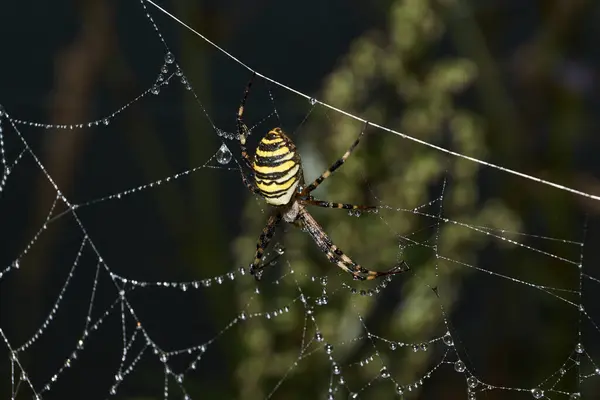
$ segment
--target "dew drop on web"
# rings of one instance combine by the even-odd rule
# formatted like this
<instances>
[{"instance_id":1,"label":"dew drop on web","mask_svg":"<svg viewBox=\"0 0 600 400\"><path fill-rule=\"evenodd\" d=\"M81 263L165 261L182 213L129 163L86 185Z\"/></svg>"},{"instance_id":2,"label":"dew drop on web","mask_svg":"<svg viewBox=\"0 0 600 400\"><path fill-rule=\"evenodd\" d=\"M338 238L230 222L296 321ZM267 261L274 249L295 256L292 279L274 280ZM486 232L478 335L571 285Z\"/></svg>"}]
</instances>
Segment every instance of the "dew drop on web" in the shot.
<instances>
[{"instance_id":1,"label":"dew drop on web","mask_svg":"<svg viewBox=\"0 0 600 400\"><path fill-rule=\"evenodd\" d=\"M232 158L232 154L227 145L223 143L217 152L216 156L217 160L219 163L224 165L229 163L230 162Z\"/></svg>"}]
</instances>

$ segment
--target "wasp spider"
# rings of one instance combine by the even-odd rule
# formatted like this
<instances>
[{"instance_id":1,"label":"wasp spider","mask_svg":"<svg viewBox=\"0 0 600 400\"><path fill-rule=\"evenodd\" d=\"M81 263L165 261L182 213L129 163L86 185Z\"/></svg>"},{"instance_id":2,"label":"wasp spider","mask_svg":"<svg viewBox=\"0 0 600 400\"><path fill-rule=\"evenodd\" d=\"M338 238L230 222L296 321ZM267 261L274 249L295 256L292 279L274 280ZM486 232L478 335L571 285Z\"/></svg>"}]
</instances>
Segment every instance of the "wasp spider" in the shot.
<instances>
[{"instance_id":1,"label":"wasp spider","mask_svg":"<svg viewBox=\"0 0 600 400\"><path fill-rule=\"evenodd\" d=\"M249 131L243 120L244 107L255 75L254 73L246 88L237 115L237 126L242 156L245 164L252 171L250 180L242 173L243 181L251 191L263 197L268 204L274 206L274 210L260 236L257 243L255 257L250 267L250 273L260 280L262 272L261 260L278 224L283 220L299 227L309 233L317 245L330 261L351 275L357 280L369 280L406 271L408 267L404 261L385 272L376 272L365 268L356 263L334 244L322 228L306 209L305 205L362 211L376 210L376 207L331 202L314 199L310 193L316 188L345 162L359 142L364 132L364 128L343 156L334 163L312 183L305 187L300 156L292 140L278 127L271 130L262 138L253 158L247 154L246 141Z\"/></svg>"}]
</instances>

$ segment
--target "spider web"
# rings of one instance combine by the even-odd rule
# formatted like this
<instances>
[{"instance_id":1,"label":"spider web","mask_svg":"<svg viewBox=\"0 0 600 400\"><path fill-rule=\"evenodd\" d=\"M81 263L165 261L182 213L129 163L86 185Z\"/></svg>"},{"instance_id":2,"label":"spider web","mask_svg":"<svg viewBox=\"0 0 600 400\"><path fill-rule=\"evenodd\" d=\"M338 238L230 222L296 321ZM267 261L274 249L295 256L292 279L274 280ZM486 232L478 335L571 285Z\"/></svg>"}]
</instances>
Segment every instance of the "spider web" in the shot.
<instances>
[{"instance_id":1,"label":"spider web","mask_svg":"<svg viewBox=\"0 0 600 400\"><path fill-rule=\"evenodd\" d=\"M0 152L3 172L0 184L4 245L0 278L1 397L13 399L92 398L284 398L313 396L320 398L516 398L561 399L592 398L599 390L600 361L596 342L600 334L596 290L598 274L583 255L591 241L585 220L577 220L574 234L559 237L525 230L522 217L504 203L478 204L470 190L475 174L482 173L486 181L528 178L544 196L570 200L576 194L597 200L596 196L463 156L479 152L475 136L463 136L461 151L440 151L442 139L407 143L405 135L369 120L368 133L349 161L316 193L325 200L362 199L378 206L377 215L348 215L336 210L311 210L337 244L365 266L384 266L407 260L411 272L371 284L355 282L326 261L304 233L287 227L276 236L266 256L268 265L261 282L255 282L246 269L269 211L264 202L244 191L232 118L244 83L243 64L234 58L241 77L227 115L222 117L204 107L202 82L191 82L154 19L163 14L143 1L133 13L146 20L162 50L163 60L157 64L153 83L127 103L90 122L41 123L18 118L18 111L1 109ZM362 129L364 120L289 88L262 74L250 97L246 113L251 124L251 142L276 123L289 127L300 148L307 178L315 177L341 155ZM185 164L186 145L169 144L180 157L166 161L176 172L164 174L162 168L134 174L135 162L114 170L105 165L127 156L121 153L126 120L147 127L138 109L157 111L180 95L202 122L202 135L212 135L214 146ZM57 135L91 135L101 135L85 165L85 180L97 182L91 189L63 188L56 178L63 170L46 164L44 141ZM217 219L211 213L219 195L226 206L236 194L250 199L242 212ZM303 111L289 122L278 106L303 98ZM243 233L237 240L223 240L222 227L237 224L240 219ZM26 303L33 290L44 290L44 305L36 312ZM161 130L173 137L184 124L170 115ZM140 157L152 157L150 134L137 141ZM465 127L473 122L464 112L455 119L456 126ZM197 206L173 193L193 193ZM224 181L231 188L218 194L215 182ZM191 217L187 208L201 207L200 218ZM368 156L373 152L382 156L378 163ZM29 188L33 181L40 187L38 193ZM18 229L27 223L33 230ZM37 210L30 212L35 197Z\"/></svg>"}]
</instances>

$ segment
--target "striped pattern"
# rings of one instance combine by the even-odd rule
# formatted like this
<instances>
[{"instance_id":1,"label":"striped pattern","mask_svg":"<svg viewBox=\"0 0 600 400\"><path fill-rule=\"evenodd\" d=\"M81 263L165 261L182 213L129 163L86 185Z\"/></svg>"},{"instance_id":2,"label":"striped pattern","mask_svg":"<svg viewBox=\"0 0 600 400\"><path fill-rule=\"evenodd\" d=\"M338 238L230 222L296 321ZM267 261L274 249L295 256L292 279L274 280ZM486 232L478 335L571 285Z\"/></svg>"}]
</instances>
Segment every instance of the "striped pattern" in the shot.
<instances>
[{"instance_id":1,"label":"striped pattern","mask_svg":"<svg viewBox=\"0 0 600 400\"><path fill-rule=\"evenodd\" d=\"M332 242L321 226L317 222L302 205L299 211L299 225L304 228L311 236L321 251L325 254L329 261L335 264L344 271L352 275L355 280L372 280L384 276L402 273L409 270L408 265L403 261L398 264L388 271L380 272L367 269L356 263Z\"/></svg>"},{"instance_id":2,"label":"striped pattern","mask_svg":"<svg viewBox=\"0 0 600 400\"><path fill-rule=\"evenodd\" d=\"M291 201L298 185L300 183L302 174L300 157L297 153L295 145L293 143L280 128L275 128L267 133L260 142L256 151L252 168L254 172L255 182L259 192L265 199L268 204L279 206L284 205L288 205Z\"/></svg>"}]
</instances>

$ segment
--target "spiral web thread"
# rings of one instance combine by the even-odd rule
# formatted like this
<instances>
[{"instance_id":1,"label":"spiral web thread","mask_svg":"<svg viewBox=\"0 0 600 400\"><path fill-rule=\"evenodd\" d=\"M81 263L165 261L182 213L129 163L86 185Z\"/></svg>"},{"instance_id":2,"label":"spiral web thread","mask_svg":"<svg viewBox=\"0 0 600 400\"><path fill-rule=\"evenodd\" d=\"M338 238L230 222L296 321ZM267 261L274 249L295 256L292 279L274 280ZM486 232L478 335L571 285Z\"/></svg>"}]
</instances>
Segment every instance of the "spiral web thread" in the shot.
<instances>
[{"instance_id":1,"label":"spiral web thread","mask_svg":"<svg viewBox=\"0 0 600 400\"><path fill-rule=\"evenodd\" d=\"M594 288L600 280L584 267L584 240L569 240L475 226L445 217L442 208L447 183L439 188L439 198L409 210L379 201L379 222L387 224L382 212L403 212L433 221L432 232L434 239L423 245L434 252L437 261L487 275L495 281L509 282L521 288L540 292L552 302L568 307L578 317L571 348L560 363L549 367L549 373L536 384L528 386L511 386L489 381L470 366L470 356L444 307L443 293L432 287L430 294L439 305L440 330L437 335L412 341L379 336L359 307L355 307L355 318L361 328L359 333L344 340L330 340L319 328L319 316L332 298L342 296L353 304L364 298L375 299L401 278L390 278L367 290L358 288L350 281L334 286L326 277L306 276L321 294L316 296L306 294L298 279L300 273L283 257L276 262L283 264L281 275L257 284L253 298L212 337L189 346L178 347L176 343L161 344L145 327L146 321L137 312L130 298L137 292L157 288L163 291L204 291L209 299L212 289L229 286L232 291L236 280L253 280L243 268L234 268L222 275L191 281L144 281L116 274L78 215L81 211L100 203L118 202L130 196L137 196L207 169L239 171L240 167L232 153L226 143L236 138L215 125L167 45L143 0L140 12L144 12L165 46L164 62L153 85L130 102L109 115L90 122L61 125L46 124L13 118L9 110L2 110L0 128L0 153L3 173L0 183L0 196L6 191L13 174L27 160L32 161L52 187L55 197L44 221L25 247L19 251L10 264L0 269L0 289L13 276L24 273L21 267L30 252L49 229L59 221L70 220L78 243L68 266L63 285L39 328L25 340L18 341L9 335L5 326L0 326L0 339L9 353L11 398L51 398L54 385L66 376L66 371L75 367L91 339L100 335L106 320L114 316L120 319L122 341L120 362L113 374L112 383L101 398L118 397L120 388L142 360L149 358L159 362L164 371L163 398L196 398L186 389L196 370L211 367L203 364L205 357L226 333L255 319L273 320L287 316L293 310L305 320L297 357L281 375L265 397L277 398L278 390L296 371L305 359L322 355L328 362L322 373L329 375L329 384L321 390L328 398L368 398L369 389L384 384L398 396L407 398L425 388L437 374L452 374L463 382L465 399L484 398L491 392L502 392L509 398L516 393L526 394L536 399L577 399L587 383L597 386L600 375L600 362L592 347L585 346L600 336L600 326L584 304L584 287ZM73 130L107 126L133 104L150 95L160 96L165 86L182 84L195 96L197 103L219 137L224 138L221 146L201 165L164 178L74 204L65 197L20 130L22 126L41 129L66 129ZM543 262L548 259L572 272L576 278L574 287L556 287L540 284L445 256L438 240L439 228L450 224L483 235L507 247L520 250ZM84 302L87 311L84 323L76 328L80 333L72 345L72 350L52 375L32 378L22 359L47 334L81 268L95 271ZM432 352L435 356L426 371L408 382L396 374L390 363L397 353L408 349L413 352ZM295 289L287 303L259 312L251 311L252 299L262 297L262 287L290 283ZM529 242L558 242L580 256L575 259L547 252ZM352 361L337 359L336 350L359 343L367 348L367 355ZM113 300L105 305L97 304L97 293L109 290L114 293ZM5 137L18 138L19 152L6 152ZM350 382L345 378L347 371L358 371L365 379L363 383ZM562 186L558 188L594 199L597 197ZM575 376L574 383L565 389L564 381L570 374ZM311 105L331 107L290 89L310 100ZM284 249L276 244L273 251L277 255L284 255ZM591 332L588 339L581 334L584 327ZM530 178L539 183L549 184L536 178ZM100 283L107 279L109 288ZM267 77L263 78L289 89ZM186 358L183 367L180 358ZM382 127L384 131L398 133Z\"/></svg>"}]
</instances>

